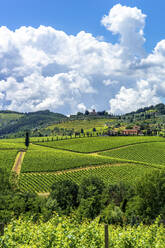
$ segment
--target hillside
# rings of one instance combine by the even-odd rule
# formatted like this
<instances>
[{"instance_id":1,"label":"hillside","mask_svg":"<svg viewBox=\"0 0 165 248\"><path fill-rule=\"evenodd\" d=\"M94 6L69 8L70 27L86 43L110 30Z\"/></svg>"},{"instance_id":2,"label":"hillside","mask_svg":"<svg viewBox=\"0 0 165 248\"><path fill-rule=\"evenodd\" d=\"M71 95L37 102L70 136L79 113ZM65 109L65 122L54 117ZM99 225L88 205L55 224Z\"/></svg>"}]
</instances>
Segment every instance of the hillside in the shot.
<instances>
[{"instance_id":1,"label":"hillside","mask_svg":"<svg viewBox=\"0 0 165 248\"><path fill-rule=\"evenodd\" d=\"M37 136L66 135L70 135L80 131L92 132L94 128L99 132L107 131L107 129L112 130L118 133L124 129L131 129L134 125L138 125L144 131L143 133L148 135L153 134L164 133L165 128L164 124L165 120L165 105L161 103L154 106L151 106L139 109L136 111L122 115L115 116L106 112L107 111L98 112L92 111L94 112L85 111L85 114L78 112L78 113L67 118L64 114L50 112L49 110L35 112L25 113L20 113L13 111L0 111L0 137L9 137L11 138L24 136L24 132L27 130L31 130L31 136Z\"/></svg>"},{"instance_id":2,"label":"hillside","mask_svg":"<svg viewBox=\"0 0 165 248\"><path fill-rule=\"evenodd\" d=\"M51 111L47 110L44 111L33 112L21 114L23 113L19 113L7 111L1 111L0 114L0 136L2 136L7 135L12 133L16 133L21 136L21 133L25 131L25 130L38 129L42 128L49 124L56 123L57 123L68 118L65 115L57 113L49 112Z\"/></svg>"}]
</instances>

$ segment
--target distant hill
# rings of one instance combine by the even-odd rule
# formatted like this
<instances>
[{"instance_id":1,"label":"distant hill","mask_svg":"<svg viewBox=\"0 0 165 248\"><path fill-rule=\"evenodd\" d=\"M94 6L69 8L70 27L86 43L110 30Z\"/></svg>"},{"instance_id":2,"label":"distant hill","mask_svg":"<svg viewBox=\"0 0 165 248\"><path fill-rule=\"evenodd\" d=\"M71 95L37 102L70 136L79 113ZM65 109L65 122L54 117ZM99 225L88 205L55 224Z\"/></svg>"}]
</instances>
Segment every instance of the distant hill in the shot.
<instances>
[{"instance_id":1,"label":"distant hill","mask_svg":"<svg viewBox=\"0 0 165 248\"><path fill-rule=\"evenodd\" d=\"M36 128L42 128L49 124L50 125L53 123L58 123L68 118L65 115L57 113L50 112L49 110L45 110L45 111L32 112L26 113L21 113L10 111L0 111L0 136L6 135L11 133L15 133L22 132L26 130L30 130Z\"/></svg>"},{"instance_id":2,"label":"distant hill","mask_svg":"<svg viewBox=\"0 0 165 248\"><path fill-rule=\"evenodd\" d=\"M158 104L154 106L152 105L148 107L141 108L136 111L131 112L124 115L126 115L137 114L147 112L147 113L151 112L154 113L154 112L161 115L165 115L165 104L161 103Z\"/></svg>"},{"instance_id":3,"label":"distant hill","mask_svg":"<svg viewBox=\"0 0 165 248\"><path fill-rule=\"evenodd\" d=\"M102 128L107 125L113 128L117 128L121 126L137 125L144 126L147 130L148 128L155 129L163 129L165 121L165 104L161 103L154 106L152 105L148 107L141 108L136 111L131 112L123 115L117 116L109 114L105 111L97 112L93 111L93 112L86 111L85 114L78 112L76 116L76 114L69 117L59 113L54 113L47 110L34 112L24 113L20 113L15 111L3 110L0 111L0 138L9 137L19 137L24 136L26 130L30 130L33 136L47 136L57 134L66 134L73 133L76 131L80 131L82 128L87 130L90 129L92 130L94 127L98 127Z\"/></svg>"}]
</instances>

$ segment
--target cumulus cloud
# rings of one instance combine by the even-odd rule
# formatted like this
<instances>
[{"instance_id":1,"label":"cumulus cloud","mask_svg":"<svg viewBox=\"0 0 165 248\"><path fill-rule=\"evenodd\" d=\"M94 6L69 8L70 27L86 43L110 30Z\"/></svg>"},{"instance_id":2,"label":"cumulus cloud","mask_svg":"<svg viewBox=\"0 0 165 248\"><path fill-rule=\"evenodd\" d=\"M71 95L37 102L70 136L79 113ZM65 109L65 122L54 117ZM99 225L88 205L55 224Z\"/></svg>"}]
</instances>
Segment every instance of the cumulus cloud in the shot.
<instances>
[{"instance_id":1,"label":"cumulus cloud","mask_svg":"<svg viewBox=\"0 0 165 248\"><path fill-rule=\"evenodd\" d=\"M127 109L128 112L135 111L137 110L137 108L145 107L153 104L157 104L160 102L160 98L157 96L156 95L156 88L155 84L151 89L149 86L147 81L142 80L137 83L137 89L129 88L128 89L123 86L121 87L120 91L115 97L115 98L110 100L110 102L111 108L113 113L123 113Z\"/></svg>"},{"instance_id":2,"label":"cumulus cloud","mask_svg":"<svg viewBox=\"0 0 165 248\"><path fill-rule=\"evenodd\" d=\"M142 47L145 40L143 33L143 30L145 25L145 21L146 15L143 14L140 9L139 9L135 7L133 8L129 7L120 5L122 4L117 4L110 10L109 15L105 15L102 19L101 22L107 29L115 34L120 34L120 42L123 47L127 50L127 54L129 51L131 55L135 55L140 56L143 51Z\"/></svg>"},{"instance_id":3,"label":"cumulus cloud","mask_svg":"<svg viewBox=\"0 0 165 248\"><path fill-rule=\"evenodd\" d=\"M77 35L69 35L52 27L41 26L37 28L29 27L21 27L14 31L10 30L6 27L0 27L0 108L21 111L33 111L46 109L67 114L88 109L92 109L94 105L99 111L105 109L115 113L122 113L134 110L140 107L160 102L165 95L165 39L159 42L151 54L146 54L143 47L145 41L144 34L144 29L146 16L140 9L123 6L117 3L101 21L102 25L115 35L119 35L119 40L114 44L104 41L103 37L95 37L91 34L81 30Z\"/></svg>"}]
</instances>

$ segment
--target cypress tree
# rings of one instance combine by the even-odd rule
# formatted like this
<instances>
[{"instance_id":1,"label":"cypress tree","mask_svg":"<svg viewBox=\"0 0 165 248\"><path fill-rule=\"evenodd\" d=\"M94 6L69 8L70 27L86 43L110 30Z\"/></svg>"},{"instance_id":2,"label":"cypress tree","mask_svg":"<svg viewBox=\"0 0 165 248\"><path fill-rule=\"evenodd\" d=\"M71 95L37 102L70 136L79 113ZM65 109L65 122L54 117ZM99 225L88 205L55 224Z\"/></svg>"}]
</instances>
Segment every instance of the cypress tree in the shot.
<instances>
[{"instance_id":1,"label":"cypress tree","mask_svg":"<svg viewBox=\"0 0 165 248\"><path fill-rule=\"evenodd\" d=\"M26 132L25 140L25 144L28 149L29 143L29 134L30 133Z\"/></svg>"}]
</instances>

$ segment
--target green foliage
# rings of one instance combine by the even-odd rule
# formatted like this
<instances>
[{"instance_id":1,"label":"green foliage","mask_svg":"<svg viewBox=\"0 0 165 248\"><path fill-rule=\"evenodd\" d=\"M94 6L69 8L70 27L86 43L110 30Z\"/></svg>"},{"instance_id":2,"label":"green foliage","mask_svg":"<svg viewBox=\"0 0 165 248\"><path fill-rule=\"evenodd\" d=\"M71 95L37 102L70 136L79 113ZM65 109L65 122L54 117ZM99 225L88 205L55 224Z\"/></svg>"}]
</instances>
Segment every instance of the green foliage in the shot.
<instances>
[{"instance_id":1,"label":"green foliage","mask_svg":"<svg viewBox=\"0 0 165 248\"><path fill-rule=\"evenodd\" d=\"M132 182L131 184L129 181L129 183L125 181L125 182L120 181L120 182L108 185L106 191L107 196L107 200L106 204L109 204L113 202L116 206L120 206L121 205L123 209L124 212L125 210L125 206L128 200L128 199L132 197L134 193L133 187L134 183ZM134 181L136 181L139 179L135 179L134 177ZM141 177L143 174L142 172Z\"/></svg>"},{"instance_id":2,"label":"green foliage","mask_svg":"<svg viewBox=\"0 0 165 248\"><path fill-rule=\"evenodd\" d=\"M120 207L114 205L114 204L110 204L104 209L103 210L100 216L100 221L107 224L118 224L122 225L124 221L124 214L120 208Z\"/></svg>"},{"instance_id":3,"label":"green foliage","mask_svg":"<svg viewBox=\"0 0 165 248\"><path fill-rule=\"evenodd\" d=\"M136 184L135 191L135 195L132 199L128 204L127 210L127 214L130 216L131 212L132 213L137 216L140 216L141 219L147 222L149 222L153 219L154 219L160 214L162 214L162 218L165 220L164 210L165 202L165 193L164 195L165 189L165 170L159 171L159 170L152 173L148 174L142 177Z\"/></svg>"},{"instance_id":4,"label":"green foliage","mask_svg":"<svg viewBox=\"0 0 165 248\"><path fill-rule=\"evenodd\" d=\"M77 216L79 219L83 219L85 218L89 219L93 219L97 217L99 215L102 208L102 204L100 198L100 196L99 195L95 195L95 196L92 197L92 196L85 199L82 198L80 202L79 208L78 208L77 212Z\"/></svg>"},{"instance_id":5,"label":"green foliage","mask_svg":"<svg viewBox=\"0 0 165 248\"><path fill-rule=\"evenodd\" d=\"M102 194L105 187L104 182L98 177L94 176L90 176L88 177L82 178L82 181L80 182L79 191L79 199L84 198L82 199L87 199L87 198L95 196L100 195Z\"/></svg>"},{"instance_id":6,"label":"green foliage","mask_svg":"<svg viewBox=\"0 0 165 248\"><path fill-rule=\"evenodd\" d=\"M20 248L24 247L47 248L62 248L60 247L66 248L70 247L75 248L85 247L92 248L99 248L104 247L104 225L100 224L97 218L93 221L85 221L80 223L74 218L64 217L60 217L56 214L52 219L45 223L41 221L38 223L34 223L30 220L25 218L21 218L17 220L13 220L5 229L5 235L0 238L0 246L4 248L10 248L15 247ZM149 226L144 225L140 224L138 227L134 226L135 227L127 226L123 227L110 225L109 227L110 247L121 248L158 248L164 248L165 240L165 228L156 221L155 223Z\"/></svg>"},{"instance_id":7,"label":"green foliage","mask_svg":"<svg viewBox=\"0 0 165 248\"><path fill-rule=\"evenodd\" d=\"M73 209L78 206L78 198L77 200L78 192L78 185L72 181L68 180L65 180L61 182L55 182L51 187L51 193L50 198L51 198L56 201L57 204L55 205L58 207L62 210L67 213L71 211Z\"/></svg>"}]
</instances>

